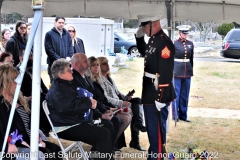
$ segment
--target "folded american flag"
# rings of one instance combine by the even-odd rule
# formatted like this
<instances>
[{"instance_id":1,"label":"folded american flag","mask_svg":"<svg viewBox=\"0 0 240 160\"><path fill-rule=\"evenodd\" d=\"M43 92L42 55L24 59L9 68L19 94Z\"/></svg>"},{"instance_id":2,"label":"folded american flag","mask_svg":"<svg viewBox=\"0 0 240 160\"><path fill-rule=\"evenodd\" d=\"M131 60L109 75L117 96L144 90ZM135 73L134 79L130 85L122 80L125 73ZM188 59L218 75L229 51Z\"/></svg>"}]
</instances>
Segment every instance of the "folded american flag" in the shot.
<instances>
[{"instance_id":1,"label":"folded american flag","mask_svg":"<svg viewBox=\"0 0 240 160\"><path fill-rule=\"evenodd\" d=\"M80 87L77 88L78 97L80 98L84 97L93 98L93 94L87 90ZM91 109L88 110L88 111L84 113L84 119L87 120L88 120L88 119Z\"/></svg>"}]
</instances>

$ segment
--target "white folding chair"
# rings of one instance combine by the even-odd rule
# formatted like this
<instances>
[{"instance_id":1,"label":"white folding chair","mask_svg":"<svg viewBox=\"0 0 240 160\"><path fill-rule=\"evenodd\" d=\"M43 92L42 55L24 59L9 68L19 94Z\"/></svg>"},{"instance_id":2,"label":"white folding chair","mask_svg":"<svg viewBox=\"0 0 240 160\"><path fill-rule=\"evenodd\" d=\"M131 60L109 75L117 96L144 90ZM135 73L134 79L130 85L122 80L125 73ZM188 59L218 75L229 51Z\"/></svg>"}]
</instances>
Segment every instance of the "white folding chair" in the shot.
<instances>
[{"instance_id":1,"label":"white folding chair","mask_svg":"<svg viewBox=\"0 0 240 160\"><path fill-rule=\"evenodd\" d=\"M82 158L85 160L88 160L88 158L86 154L85 153L84 149L82 147L82 142L78 141L73 143L67 147L65 149L63 146L61 142L61 140L58 136L56 132L49 116L50 114L47 104L46 100L44 100L42 104L43 108L44 111L51 126L53 134L51 136L58 141L59 144L63 153L64 153L65 156L68 151L74 151L79 150L82 155ZM64 157L68 160L69 160L68 156ZM81 157L77 158L80 159Z\"/></svg>"}]
</instances>

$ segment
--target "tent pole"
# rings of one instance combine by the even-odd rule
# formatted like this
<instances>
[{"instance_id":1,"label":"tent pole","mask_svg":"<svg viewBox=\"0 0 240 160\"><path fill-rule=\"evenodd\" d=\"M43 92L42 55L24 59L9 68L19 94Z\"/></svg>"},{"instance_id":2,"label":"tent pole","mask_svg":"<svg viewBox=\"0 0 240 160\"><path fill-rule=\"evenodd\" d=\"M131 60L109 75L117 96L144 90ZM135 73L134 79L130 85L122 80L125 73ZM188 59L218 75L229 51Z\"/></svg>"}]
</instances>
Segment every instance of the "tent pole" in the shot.
<instances>
[{"instance_id":1,"label":"tent pole","mask_svg":"<svg viewBox=\"0 0 240 160\"><path fill-rule=\"evenodd\" d=\"M167 0L166 2L165 0L165 4L167 11L167 17L168 31L168 35L171 39L171 0Z\"/></svg>"},{"instance_id":2,"label":"tent pole","mask_svg":"<svg viewBox=\"0 0 240 160\"><path fill-rule=\"evenodd\" d=\"M34 10L37 9L40 15L39 17L39 21L38 25L34 39L34 43L33 60L33 69L32 74L33 72L32 79L32 88L31 115L31 139L30 143L31 153L36 153L32 155L31 156L31 160L38 160L38 154L39 134L39 125L40 105L40 97L41 73L41 64L42 44L42 18L43 20L42 8L36 8L39 6L34 7Z\"/></svg>"}]
</instances>

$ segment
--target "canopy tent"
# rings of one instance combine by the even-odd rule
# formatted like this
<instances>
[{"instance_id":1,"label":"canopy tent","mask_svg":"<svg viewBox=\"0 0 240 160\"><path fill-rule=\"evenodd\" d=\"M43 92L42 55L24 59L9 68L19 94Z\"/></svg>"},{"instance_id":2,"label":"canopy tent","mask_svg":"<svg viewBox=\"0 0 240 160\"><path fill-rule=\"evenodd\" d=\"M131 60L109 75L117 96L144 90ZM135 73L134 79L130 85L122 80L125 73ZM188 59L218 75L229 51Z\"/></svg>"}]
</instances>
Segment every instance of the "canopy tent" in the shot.
<instances>
[{"instance_id":1,"label":"canopy tent","mask_svg":"<svg viewBox=\"0 0 240 160\"><path fill-rule=\"evenodd\" d=\"M177 21L189 20L201 22L206 22L212 20L216 22L220 22L225 23L234 22L240 23L240 0L46 0L46 4L43 16L47 16L58 15L68 17L72 17L77 15L86 16L99 16L107 18L111 18L122 17L128 19L137 19L137 15L155 15L160 14L163 18L167 18L167 13L168 9L172 11L172 17ZM2 13L9 13L16 12L20 13L24 15L29 15L33 14L31 7L31 0L3 0Z\"/></svg>"},{"instance_id":2,"label":"canopy tent","mask_svg":"<svg viewBox=\"0 0 240 160\"><path fill-rule=\"evenodd\" d=\"M226 23L233 22L240 22L238 15L240 15L240 0L191 0L187 1L183 0L156 0L152 1L148 0L48 0L42 15L42 8L35 6L35 13L33 26L26 49L24 57L28 57L33 43L33 39L35 36L34 45L34 53L38 56L34 56L33 75L33 87L34 93L32 99L32 120L35 119L35 124L31 123L31 152L36 152L38 149L38 134L39 114L40 86L40 82L41 46L42 16L49 16L56 15L67 17L72 17L76 15L89 16L99 16L109 18L122 17L128 19L136 19L138 15L156 15L161 14L163 17L168 19L168 26L172 29L174 21L185 20L190 19L188 20L203 22L212 20L216 22L222 22ZM1 13L9 13L16 12L25 15L29 15L33 14L31 7L32 0L4 0L2 6ZM13 106L15 106L17 102L17 98L25 69L26 68L27 58L24 58L23 66L20 70L20 75L17 79L17 87L13 102ZM10 128L9 124L6 134L4 144L6 144L8 135ZM13 117L14 112L14 108L12 106L11 117ZM37 160L37 157L31 157L32 160ZM1 155L0 159L2 159Z\"/></svg>"}]
</instances>

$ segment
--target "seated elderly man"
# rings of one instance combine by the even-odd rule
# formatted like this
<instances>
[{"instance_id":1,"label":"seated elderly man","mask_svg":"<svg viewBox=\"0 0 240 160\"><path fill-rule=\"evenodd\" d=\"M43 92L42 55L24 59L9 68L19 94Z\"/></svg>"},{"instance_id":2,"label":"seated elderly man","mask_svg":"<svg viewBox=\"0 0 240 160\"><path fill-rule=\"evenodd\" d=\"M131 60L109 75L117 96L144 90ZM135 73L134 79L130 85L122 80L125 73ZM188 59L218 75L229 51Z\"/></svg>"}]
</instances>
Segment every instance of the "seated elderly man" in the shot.
<instances>
[{"instance_id":1,"label":"seated elderly man","mask_svg":"<svg viewBox=\"0 0 240 160\"><path fill-rule=\"evenodd\" d=\"M101 119L101 123L102 127L107 128L110 132L111 135L113 148L114 148L117 135L119 128L121 122L119 118L115 116L108 106L106 106L100 102L99 103L98 98L95 89L91 80L86 76L85 77L85 72L87 71L89 67L88 60L85 54L79 53L77 53L72 56L71 62L73 74L73 81L76 86L77 87L81 87L89 91L93 94L94 99L98 100L97 101L97 105L96 108L93 113L93 119Z\"/></svg>"},{"instance_id":2,"label":"seated elderly man","mask_svg":"<svg viewBox=\"0 0 240 160\"><path fill-rule=\"evenodd\" d=\"M69 66L70 65L68 61L64 59L57 59L53 64L51 68L52 74L54 78L52 85L47 94L46 98L49 108L50 113L50 117L56 130L59 137L65 139L75 141L81 141L92 145L95 150L98 154L105 155L98 159L109 159L111 155L112 147L110 132L105 128L99 127L101 126L92 125L92 117L90 112L87 120L86 115L87 112L96 108L96 100L87 97L83 97L79 98L76 88L72 83L73 78L72 71Z\"/></svg>"}]
</instances>

